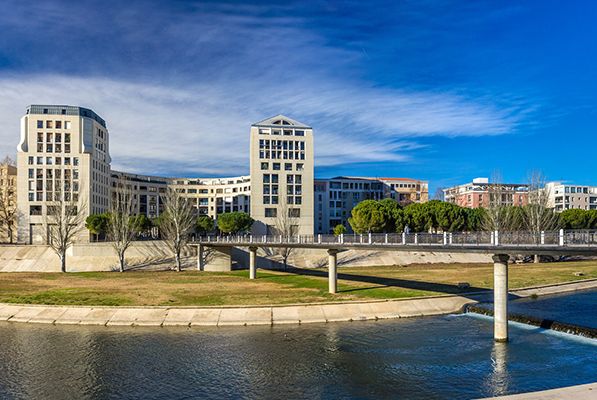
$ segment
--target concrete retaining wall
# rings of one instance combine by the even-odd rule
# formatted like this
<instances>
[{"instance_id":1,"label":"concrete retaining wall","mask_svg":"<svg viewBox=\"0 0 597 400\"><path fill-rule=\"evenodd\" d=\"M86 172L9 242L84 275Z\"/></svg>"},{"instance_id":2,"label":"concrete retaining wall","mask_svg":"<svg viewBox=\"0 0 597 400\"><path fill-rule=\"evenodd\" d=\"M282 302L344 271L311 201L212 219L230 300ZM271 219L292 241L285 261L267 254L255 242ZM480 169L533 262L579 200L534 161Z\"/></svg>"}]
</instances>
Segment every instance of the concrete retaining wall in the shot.
<instances>
[{"instance_id":1,"label":"concrete retaining wall","mask_svg":"<svg viewBox=\"0 0 597 400\"><path fill-rule=\"evenodd\" d=\"M383 251L359 251L351 250L338 254L338 266L406 265L416 263L491 263L491 257L483 254L441 253ZM60 268L58 256L47 246L39 245L0 245L0 272L58 272ZM91 271L111 271L117 269L118 260L110 243L91 243L89 244L77 244L70 249L67 255L67 270L72 272ZM135 242L127 252L127 263L130 269L166 269L173 266L174 262L165 243L160 241L148 241L144 242ZM327 266L327 254L324 250L296 250L289 258L289 265L309 268ZM283 265L280 255L260 249L257 264L259 268L270 269L281 269ZM248 268L248 251L244 249L232 249L233 268ZM189 246L183 257L184 268L196 268L196 246Z\"/></svg>"}]
</instances>

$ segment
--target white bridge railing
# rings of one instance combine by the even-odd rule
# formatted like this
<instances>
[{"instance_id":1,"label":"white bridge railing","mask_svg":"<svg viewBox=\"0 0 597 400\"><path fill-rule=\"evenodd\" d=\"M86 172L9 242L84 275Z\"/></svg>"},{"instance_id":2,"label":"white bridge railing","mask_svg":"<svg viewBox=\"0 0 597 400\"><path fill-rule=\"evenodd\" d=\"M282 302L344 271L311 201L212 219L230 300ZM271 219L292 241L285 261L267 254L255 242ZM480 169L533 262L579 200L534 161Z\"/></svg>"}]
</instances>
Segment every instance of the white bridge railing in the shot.
<instances>
[{"instance_id":1,"label":"white bridge railing","mask_svg":"<svg viewBox=\"0 0 597 400\"><path fill-rule=\"evenodd\" d=\"M204 243L219 243L236 244L245 246L253 243L257 245L274 244L336 245L343 244L354 246L359 245L425 245L458 246L542 246L581 246L586 247L593 246L597 247L597 230L560 230L556 231L528 232L492 232L488 231L476 232L411 233L393 233L351 234L331 235L327 234L311 235L253 235L249 234L231 235L217 235L197 236L194 241Z\"/></svg>"}]
</instances>

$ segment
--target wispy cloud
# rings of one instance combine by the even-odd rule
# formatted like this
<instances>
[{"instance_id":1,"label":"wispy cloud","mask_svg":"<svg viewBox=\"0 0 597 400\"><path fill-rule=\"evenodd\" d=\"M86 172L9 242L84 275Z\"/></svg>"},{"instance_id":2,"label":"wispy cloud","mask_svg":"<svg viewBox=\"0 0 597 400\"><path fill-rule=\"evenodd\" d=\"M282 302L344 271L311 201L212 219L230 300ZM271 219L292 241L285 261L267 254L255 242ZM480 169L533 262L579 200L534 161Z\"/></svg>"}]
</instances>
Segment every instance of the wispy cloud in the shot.
<instances>
[{"instance_id":1,"label":"wispy cloud","mask_svg":"<svg viewBox=\"0 0 597 400\"><path fill-rule=\"evenodd\" d=\"M43 6L31 8L10 0L3 8L12 8L10 13L0 13L0 53L9 59L12 67L0 70L0 118L4 128L0 132L0 151L12 151L18 139L18 119L30 103L70 104L90 107L107 120L111 136L111 151L114 167L143 173L214 175L248 173L248 132L251 123L282 112L315 128L317 165L324 166L365 162L408 162L420 145L418 138L432 136L466 136L497 135L515 132L531 108L522 100L496 96L476 96L462 88L426 90L381 84L361 76L365 65L370 62L362 47L339 41L337 32L329 36L333 20L320 31L317 26L322 20L296 5L242 5L231 3L157 2L150 8L133 0L115 7L98 2L70 3L64 19L65 2L44 2Z\"/></svg>"}]
</instances>

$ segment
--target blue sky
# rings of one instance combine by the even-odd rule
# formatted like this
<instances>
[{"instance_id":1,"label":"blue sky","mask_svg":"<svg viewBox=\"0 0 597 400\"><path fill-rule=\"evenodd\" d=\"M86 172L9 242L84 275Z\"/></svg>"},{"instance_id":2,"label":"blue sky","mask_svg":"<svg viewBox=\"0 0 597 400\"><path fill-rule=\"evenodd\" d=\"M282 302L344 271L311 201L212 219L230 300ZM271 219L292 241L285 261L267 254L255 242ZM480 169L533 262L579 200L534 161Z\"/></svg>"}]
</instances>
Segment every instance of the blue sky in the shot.
<instances>
[{"instance_id":1,"label":"blue sky","mask_svg":"<svg viewBox=\"0 0 597 400\"><path fill-rule=\"evenodd\" d=\"M597 133L597 3L593 1L480 1L298 2L84 1L74 2L50 1L28 2L5 0L0 5L0 152L13 153L18 139L19 119L29 103L75 104L92 108L109 122L113 168L143 173L188 176L240 175L248 173L248 132L250 124L281 112L315 127L316 176L357 175L414 177L429 180L432 195L436 188L464 182L499 171L506 181L525 182L530 170L542 170L548 179L597 185L596 163Z\"/></svg>"}]
</instances>

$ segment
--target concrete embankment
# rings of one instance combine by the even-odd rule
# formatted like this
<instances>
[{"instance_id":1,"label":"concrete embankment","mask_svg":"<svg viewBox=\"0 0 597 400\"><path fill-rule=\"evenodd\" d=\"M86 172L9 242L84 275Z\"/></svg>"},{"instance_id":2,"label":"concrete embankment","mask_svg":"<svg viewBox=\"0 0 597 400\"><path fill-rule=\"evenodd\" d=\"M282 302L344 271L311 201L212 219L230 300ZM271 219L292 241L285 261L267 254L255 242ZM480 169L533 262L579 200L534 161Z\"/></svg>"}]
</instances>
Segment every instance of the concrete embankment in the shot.
<instances>
[{"instance_id":1,"label":"concrete embankment","mask_svg":"<svg viewBox=\"0 0 597 400\"><path fill-rule=\"evenodd\" d=\"M563 399L586 400L593 400L597 398L597 383L586 384L542 391L495 397L491 398L497 400L550 400ZM484 400L490 400L489 398Z\"/></svg>"},{"instance_id":2,"label":"concrete embankment","mask_svg":"<svg viewBox=\"0 0 597 400\"><path fill-rule=\"evenodd\" d=\"M0 321L32 323L87 325L126 326L236 326L259 325L297 324L386 319L438 315L463 312L465 306L492 300L491 292L463 294L392 300L335 303L234 307L103 307L0 304ZM597 287L597 279L524 289L514 292L522 297L529 296L538 292L549 293L560 293Z\"/></svg>"},{"instance_id":3,"label":"concrete embankment","mask_svg":"<svg viewBox=\"0 0 597 400\"><path fill-rule=\"evenodd\" d=\"M359 251L351 250L338 254L338 266L380 266L403 265L419 263L491 263L491 256L483 254L446 253L375 251ZM60 265L58 257L47 245L0 245L0 272L60 272ZM69 272L100 271L113 271L118 269L118 260L110 243L90 243L88 244L77 244L70 248L67 254L67 268ZM166 245L160 241L140 241L134 242L127 252L127 265L133 269L167 269L175 264ZM326 251L318 250L301 250L293 252L289 260L289 264L301 268L323 267L327 265L328 255ZM283 265L279 257L268 255L259 250L258 268L275 269ZM248 267L249 257L247 249L235 249L232 255L234 268ZM183 255L183 268L197 268L196 246L189 246Z\"/></svg>"}]
</instances>

